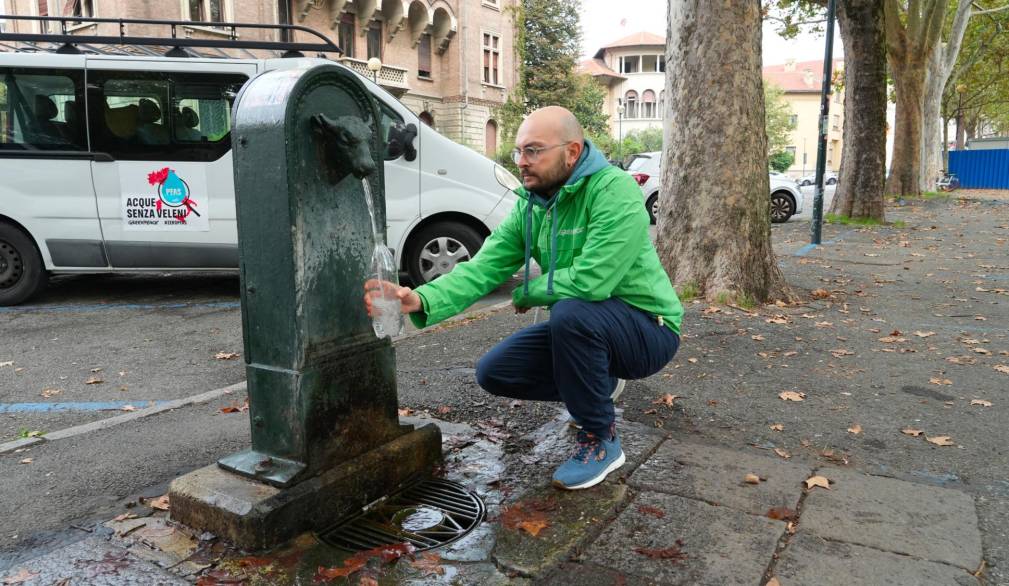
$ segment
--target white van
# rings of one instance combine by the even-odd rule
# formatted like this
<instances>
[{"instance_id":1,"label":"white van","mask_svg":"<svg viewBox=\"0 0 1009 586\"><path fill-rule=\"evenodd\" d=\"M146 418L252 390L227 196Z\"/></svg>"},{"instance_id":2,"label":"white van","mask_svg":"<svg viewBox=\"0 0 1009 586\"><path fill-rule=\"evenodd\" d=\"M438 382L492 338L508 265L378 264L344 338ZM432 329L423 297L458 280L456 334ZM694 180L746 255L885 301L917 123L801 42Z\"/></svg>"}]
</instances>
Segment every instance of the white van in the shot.
<instances>
[{"instance_id":1,"label":"white van","mask_svg":"<svg viewBox=\"0 0 1009 586\"><path fill-rule=\"evenodd\" d=\"M232 102L243 84L262 71L306 65L303 59L245 59L38 53L0 53L0 306L21 303L43 288L48 274L238 269L236 213L230 132ZM401 268L418 284L434 279L475 254L486 236L504 219L514 203L518 180L495 162L435 132L388 92L359 75L378 101L385 132L393 123L416 125L415 155L405 154L385 163L388 242ZM169 170L194 193L205 193L203 201L193 197L186 222L136 221L146 207L136 194L155 193L157 178Z\"/></svg>"}]
</instances>

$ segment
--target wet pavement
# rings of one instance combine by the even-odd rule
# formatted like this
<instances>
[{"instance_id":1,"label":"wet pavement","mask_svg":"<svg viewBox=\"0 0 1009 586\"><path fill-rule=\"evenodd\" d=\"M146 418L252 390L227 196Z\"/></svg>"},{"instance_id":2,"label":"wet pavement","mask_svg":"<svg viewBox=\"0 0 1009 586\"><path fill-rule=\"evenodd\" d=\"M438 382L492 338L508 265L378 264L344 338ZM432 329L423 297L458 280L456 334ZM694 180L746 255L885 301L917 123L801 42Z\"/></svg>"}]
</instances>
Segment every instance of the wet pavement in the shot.
<instances>
[{"instance_id":1,"label":"wet pavement","mask_svg":"<svg viewBox=\"0 0 1009 586\"><path fill-rule=\"evenodd\" d=\"M516 402L483 394L473 379L474 361L502 338L537 319L500 310L474 316L401 340L396 344L401 408L414 423L436 419L444 435L445 475L484 498L488 520L464 540L431 552L377 551L355 555L332 548L309 533L272 552L236 552L212 535L193 535L165 520L166 513L143 503L110 502L105 517L68 531L65 542L16 557L0 574L26 584L154 583L343 584L767 584L854 584L1009 584L1009 465L1004 450L1009 432L1006 389L1009 385L1009 285L1009 204L991 201L934 200L887 208L888 218L904 224L884 227L825 226L823 248L807 248L808 226L796 222L774 227L774 240L782 270L804 300L797 305L746 309L688 302L682 351L661 374L629 384L618 404L627 463L604 484L582 492L560 492L548 485L551 472L570 452L574 437L557 405ZM17 458L45 456L44 445L2 457L0 477L17 470Z\"/></svg>"}]
</instances>

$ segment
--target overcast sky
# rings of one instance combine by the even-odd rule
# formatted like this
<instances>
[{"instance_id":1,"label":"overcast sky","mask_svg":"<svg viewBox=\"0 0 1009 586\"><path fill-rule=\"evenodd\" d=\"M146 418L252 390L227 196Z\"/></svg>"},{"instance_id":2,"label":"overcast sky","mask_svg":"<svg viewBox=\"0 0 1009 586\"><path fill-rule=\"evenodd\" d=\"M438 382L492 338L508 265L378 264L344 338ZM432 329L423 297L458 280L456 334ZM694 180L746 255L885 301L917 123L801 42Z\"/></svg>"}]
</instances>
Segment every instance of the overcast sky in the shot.
<instances>
[{"instance_id":1,"label":"overcast sky","mask_svg":"<svg viewBox=\"0 0 1009 586\"><path fill-rule=\"evenodd\" d=\"M602 46L635 32L646 31L665 36L667 0L583 0L582 24L583 30L583 57L589 58ZM822 59L825 40L823 36L804 35L793 41L785 41L774 32L773 28L765 23L763 30L763 65L783 64L787 58L792 57L799 61ZM843 56L839 33L835 28L834 57Z\"/></svg>"}]
</instances>

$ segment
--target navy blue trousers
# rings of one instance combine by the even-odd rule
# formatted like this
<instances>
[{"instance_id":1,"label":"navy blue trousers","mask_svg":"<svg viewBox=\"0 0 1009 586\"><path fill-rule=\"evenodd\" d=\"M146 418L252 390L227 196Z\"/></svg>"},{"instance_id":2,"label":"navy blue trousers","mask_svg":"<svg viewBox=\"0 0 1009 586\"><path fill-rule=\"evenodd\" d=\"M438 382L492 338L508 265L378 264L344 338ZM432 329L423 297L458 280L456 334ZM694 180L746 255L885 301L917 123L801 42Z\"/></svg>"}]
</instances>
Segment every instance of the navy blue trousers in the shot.
<instances>
[{"instance_id":1,"label":"navy blue trousers","mask_svg":"<svg viewBox=\"0 0 1009 586\"><path fill-rule=\"evenodd\" d=\"M503 340L478 361L476 368L477 383L493 395L525 400L562 401L575 419L589 432L606 437L615 418L614 406L610 397L618 378L629 380L647 377L661 370L675 356L680 338L667 327L658 324L655 318L615 298L600 302L591 302L574 299L561 300L552 307L549 320L527 327Z\"/></svg>"}]
</instances>

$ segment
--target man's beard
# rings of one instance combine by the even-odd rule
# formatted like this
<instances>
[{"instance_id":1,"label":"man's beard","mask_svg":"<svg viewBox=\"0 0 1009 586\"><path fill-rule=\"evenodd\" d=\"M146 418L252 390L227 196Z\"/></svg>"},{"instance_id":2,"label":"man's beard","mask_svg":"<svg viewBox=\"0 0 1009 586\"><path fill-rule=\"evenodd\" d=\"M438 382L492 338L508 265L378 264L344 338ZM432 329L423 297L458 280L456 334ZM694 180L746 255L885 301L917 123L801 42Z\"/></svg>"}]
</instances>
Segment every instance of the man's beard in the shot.
<instances>
[{"instance_id":1,"label":"man's beard","mask_svg":"<svg viewBox=\"0 0 1009 586\"><path fill-rule=\"evenodd\" d=\"M551 170L549 176L541 176L542 184L535 190L544 195L552 196L566 183L571 173L571 169L562 161L560 165Z\"/></svg>"}]
</instances>

